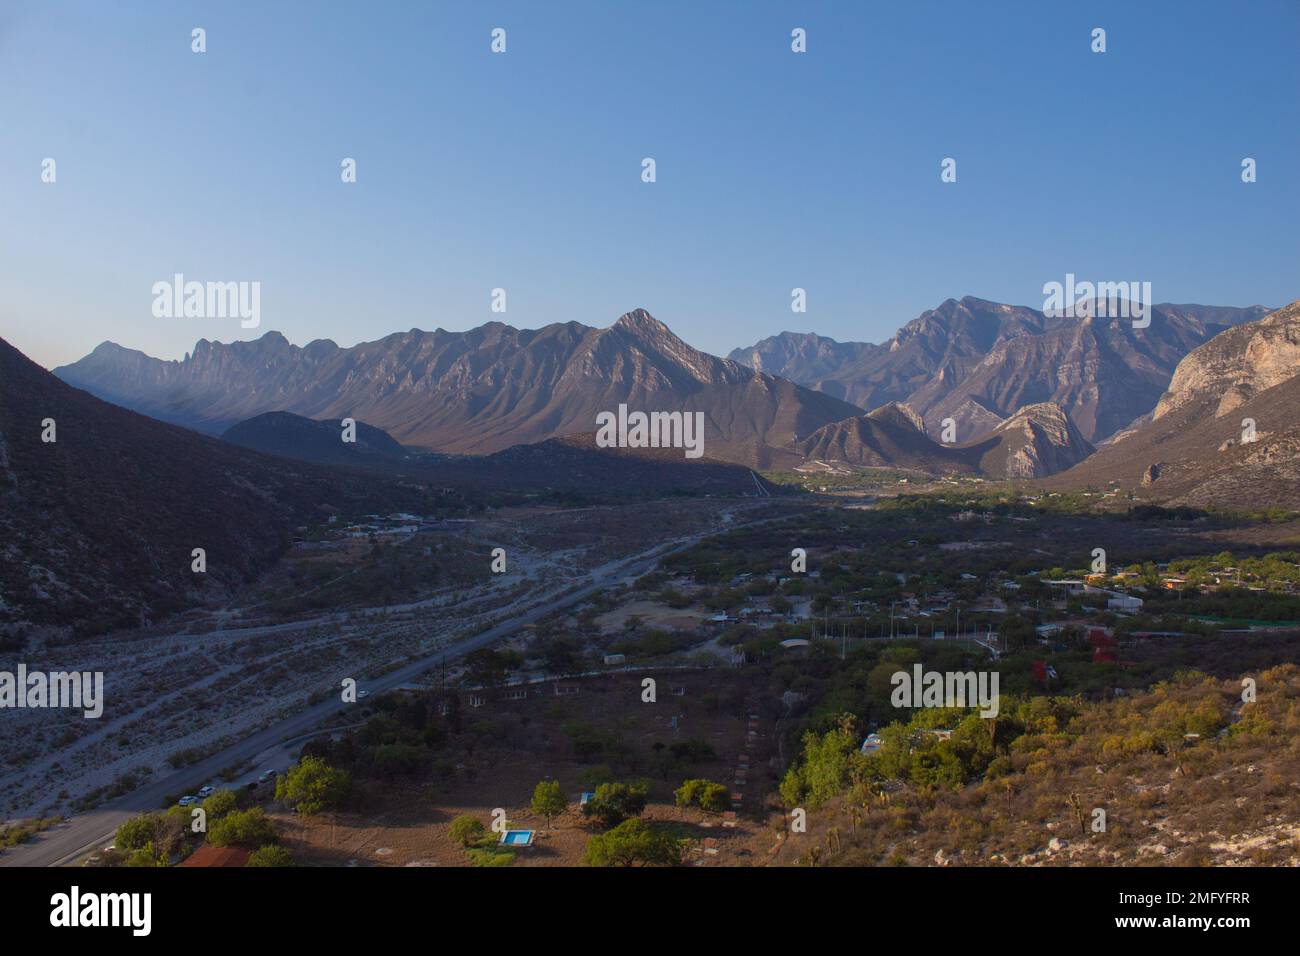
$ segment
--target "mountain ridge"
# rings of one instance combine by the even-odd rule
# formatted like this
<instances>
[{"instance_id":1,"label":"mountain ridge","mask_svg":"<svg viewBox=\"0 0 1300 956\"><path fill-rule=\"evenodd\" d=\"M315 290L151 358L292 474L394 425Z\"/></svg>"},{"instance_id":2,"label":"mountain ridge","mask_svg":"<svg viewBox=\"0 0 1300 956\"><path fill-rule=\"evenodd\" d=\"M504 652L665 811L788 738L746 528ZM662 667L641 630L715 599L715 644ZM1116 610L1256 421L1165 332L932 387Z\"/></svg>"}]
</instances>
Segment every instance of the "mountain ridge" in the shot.
<instances>
[{"instance_id":1,"label":"mountain ridge","mask_svg":"<svg viewBox=\"0 0 1300 956\"><path fill-rule=\"evenodd\" d=\"M480 454L595 429L596 415L624 404L647 411L704 411L706 455L755 467L793 463L793 436L862 411L849 403L692 348L642 308L635 309L604 329L567 321L525 331L495 321L463 333L409 331L344 348L322 340L294 347L279 332L267 332L260 339L223 345L202 340L184 360L158 360L99 347L86 358L53 371L67 382L154 417L215 433L266 411L288 411L313 419L357 418L381 428L402 444L448 453Z\"/></svg>"}]
</instances>

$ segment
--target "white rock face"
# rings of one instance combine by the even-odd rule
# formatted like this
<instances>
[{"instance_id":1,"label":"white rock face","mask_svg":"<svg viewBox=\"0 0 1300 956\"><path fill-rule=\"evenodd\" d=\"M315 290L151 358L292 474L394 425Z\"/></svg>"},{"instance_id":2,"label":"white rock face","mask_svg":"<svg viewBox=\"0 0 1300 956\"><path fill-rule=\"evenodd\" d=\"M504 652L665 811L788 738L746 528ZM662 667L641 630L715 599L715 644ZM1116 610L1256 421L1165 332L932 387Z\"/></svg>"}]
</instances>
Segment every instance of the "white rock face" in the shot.
<instances>
[{"instance_id":1,"label":"white rock face","mask_svg":"<svg viewBox=\"0 0 1300 956\"><path fill-rule=\"evenodd\" d=\"M1087 457L1094 450L1079 433L1064 410L1054 403L1038 403L1023 407L993 432L1003 437L1007 447L1006 477L1028 479L1046 476L1065 469Z\"/></svg>"},{"instance_id":2,"label":"white rock face","mask_svg":"<svg viewBox=\"0 0 1300 956\"><path fill-rule=\"evenodd\" d=\"M1221 417L1230 413L1255 395L1292 378L1300 367L1300 301L1275 312L1258 321L1230 329L1189 353L1177 366L1168 390L1160 399L1153 416L1153 421L1194 400L1207 399L1217 402L1216 416Z\"/></svg>"}]
</instances>

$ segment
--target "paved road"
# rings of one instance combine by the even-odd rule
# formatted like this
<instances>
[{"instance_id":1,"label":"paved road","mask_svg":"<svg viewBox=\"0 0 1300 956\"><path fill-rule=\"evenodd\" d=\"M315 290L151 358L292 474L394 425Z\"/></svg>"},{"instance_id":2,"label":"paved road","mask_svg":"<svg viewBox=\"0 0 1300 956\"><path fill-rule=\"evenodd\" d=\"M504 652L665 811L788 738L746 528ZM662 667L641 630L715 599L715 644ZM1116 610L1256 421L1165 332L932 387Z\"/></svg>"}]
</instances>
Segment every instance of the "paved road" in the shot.
<instances>
[{"instance_id":1,"label":"paved road","mask_svg":"<svg viewBox=\"0 0 1300 956\"><path fill-rule=\"evenodd\" d=\"M322 721L349 706L333 696L182 769L154 780L137 790L40 834L30 842L5 851L0 857L0 866L50 866L74 862L86 852L110 842L119 824L143 811L159 809L169 795L193 792L232 765L243 763L316 728ZM554 611L576 603L616 581L642 575L664 557L689 548L703 538L734 528L722 528L696 534L683 541L660 546L619 564L576 591L539 606L480 633L450 645L364 684L372 695L395 688L449 660L488 645ZM751 523L761 524L773 518Z\"/></svg>"}]
</instances>

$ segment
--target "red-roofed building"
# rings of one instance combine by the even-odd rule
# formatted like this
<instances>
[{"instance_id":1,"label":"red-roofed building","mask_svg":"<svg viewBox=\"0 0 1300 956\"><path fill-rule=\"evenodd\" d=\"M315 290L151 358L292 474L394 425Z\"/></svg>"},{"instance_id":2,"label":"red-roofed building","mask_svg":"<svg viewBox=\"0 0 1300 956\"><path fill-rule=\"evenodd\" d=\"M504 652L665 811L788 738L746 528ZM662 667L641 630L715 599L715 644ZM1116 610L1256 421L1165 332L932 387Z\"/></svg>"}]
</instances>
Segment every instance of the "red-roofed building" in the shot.
<instances>
[{"instance_id":1,"label":"red-roofed building","mask_svg":"<svg viewBox=\"0 0 1300 956\"><path fill-rule=\"evenodd\" d=\"M247 865L250 855L249 851L236 847L220 848L205 844L180 863L178 867L243 867Z\"/></svg>"}]
</instances>

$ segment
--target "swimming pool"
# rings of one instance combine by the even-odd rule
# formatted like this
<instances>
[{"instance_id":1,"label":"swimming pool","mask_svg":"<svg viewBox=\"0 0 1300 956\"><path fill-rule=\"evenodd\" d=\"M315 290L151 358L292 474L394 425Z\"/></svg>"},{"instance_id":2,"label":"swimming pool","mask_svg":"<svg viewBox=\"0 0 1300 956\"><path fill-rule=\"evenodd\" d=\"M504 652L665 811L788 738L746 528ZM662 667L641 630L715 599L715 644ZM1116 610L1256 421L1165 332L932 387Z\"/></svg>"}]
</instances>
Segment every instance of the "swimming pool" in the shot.
<instances>
[{"instance_id":1,"label":"swimming pool","mask_svg":"<svg viewBox=\"0 0 1300 956\"><path fill-rule=\"evenodd\" d=\"M520 847L521 846L530 846L533 842L535 831L531 830L508 830L502 833L500 840L500 845Z\"/></svg>"}]
</instances>

